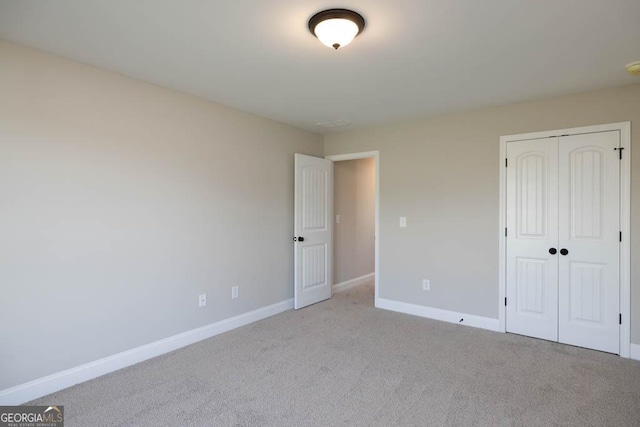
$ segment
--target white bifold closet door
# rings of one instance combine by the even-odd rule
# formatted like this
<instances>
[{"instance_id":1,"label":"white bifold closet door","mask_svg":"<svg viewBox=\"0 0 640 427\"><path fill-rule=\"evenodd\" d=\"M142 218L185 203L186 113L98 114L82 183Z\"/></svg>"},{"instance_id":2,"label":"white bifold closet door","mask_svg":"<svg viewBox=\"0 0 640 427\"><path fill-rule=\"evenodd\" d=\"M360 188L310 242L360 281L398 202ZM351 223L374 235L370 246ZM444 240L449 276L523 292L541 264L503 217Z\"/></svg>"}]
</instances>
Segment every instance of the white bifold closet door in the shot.
<instances>
[{"instance_id":1,"label":"white bifold closet door","mask_svg":"<svg viewBox=\"0 0 640 427\"><path fill-rule=\"evenodd\" d=\"M550 248L557 248L558 240L558 138L541 139L508 143L507 148L507 290L507 331L543 339L558 341L558 267L559 257L549 252Z\"/></svg>"},{"instance_id":2,"label":"white bifold closet door","mask_svg":"<svg viewBox=\"0 0 640 427\"><path fill-rule=\"evenodd\" d=\"M619 353L619 299L620 165L619 156L620 136L618 131L612 131L511 142L507 144L507 330L506 331L614 353Z\"/></svg>"}]
</instances>

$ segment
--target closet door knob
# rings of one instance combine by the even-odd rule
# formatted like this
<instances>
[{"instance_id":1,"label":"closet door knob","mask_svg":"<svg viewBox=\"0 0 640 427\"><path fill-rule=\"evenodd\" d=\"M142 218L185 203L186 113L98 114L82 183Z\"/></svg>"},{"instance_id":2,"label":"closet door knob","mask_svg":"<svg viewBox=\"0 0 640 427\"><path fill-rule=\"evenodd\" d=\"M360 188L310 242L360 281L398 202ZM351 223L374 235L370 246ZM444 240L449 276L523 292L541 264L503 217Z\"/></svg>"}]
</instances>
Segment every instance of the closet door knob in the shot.
<instances>
[{"instance_id":1,"label":"closet door knob","mask_svg":"<svg viewBox=\"0 0 640 427\"><path fill-rule=\"evenodd\" d=\"M566 249L564 248L560 250L561 255L565 256L568 255L569 251Z\"/></svg>"},{"instance_id":2,"label":"closet door knob","mask_svg":"<svg viewBox=\"0 0 640 427\"><path fill-rule=\"evenodd\" d=\"M555 255L557 253L557 249L555 248L551 248L550 247L549 252L551 255Z\"/></svg>"}]
</instances>

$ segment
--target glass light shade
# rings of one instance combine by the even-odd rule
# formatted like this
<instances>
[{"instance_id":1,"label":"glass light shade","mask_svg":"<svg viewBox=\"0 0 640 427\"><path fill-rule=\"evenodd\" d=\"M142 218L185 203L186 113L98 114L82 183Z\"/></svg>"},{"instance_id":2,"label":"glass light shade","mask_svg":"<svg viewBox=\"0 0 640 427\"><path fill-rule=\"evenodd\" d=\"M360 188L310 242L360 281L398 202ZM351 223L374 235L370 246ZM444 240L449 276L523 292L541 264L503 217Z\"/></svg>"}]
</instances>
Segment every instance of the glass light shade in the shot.
<instances>
[{"instance_id":1,"label":"glass light shade","mask_svg":"<svg viewBox=\"0 0 640 427\"><path fill-rule=\"evenodd\" d=\"M640 61L636 62L635 62L628 64L627 64L626 68L628 73L632 75L640 76Z\"/></svg>"},{"instance_id":2,"label":"glass light shade","mask_svg":"<svg viewBox=\"0 0 640 427\"><path fill-rule=\"evenodd\" d=\"M346 46L355 38L359 31L358 25L351 20L339 18L325 20L317 24L314 30L316 37L325 45L337 49Z\"/></svg>"}]
</instances>

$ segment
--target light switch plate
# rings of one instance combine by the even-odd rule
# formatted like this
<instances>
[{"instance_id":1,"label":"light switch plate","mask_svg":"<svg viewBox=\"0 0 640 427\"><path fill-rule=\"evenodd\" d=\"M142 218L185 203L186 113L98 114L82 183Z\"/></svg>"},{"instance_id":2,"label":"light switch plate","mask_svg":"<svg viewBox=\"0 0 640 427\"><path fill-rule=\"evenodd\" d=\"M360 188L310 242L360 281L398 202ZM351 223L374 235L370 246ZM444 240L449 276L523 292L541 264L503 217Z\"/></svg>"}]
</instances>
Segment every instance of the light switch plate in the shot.
<instances>
[{"instance_id":1,"label":"light switch plate","mask_svg":"<svg viewBox=\"0 0 640 427\"><path fill-rule=\"evenodd\" d=\"M403 228L407 227L407 218L405 217L400 217L399 225Z\"/></svg>"}]
</instances>

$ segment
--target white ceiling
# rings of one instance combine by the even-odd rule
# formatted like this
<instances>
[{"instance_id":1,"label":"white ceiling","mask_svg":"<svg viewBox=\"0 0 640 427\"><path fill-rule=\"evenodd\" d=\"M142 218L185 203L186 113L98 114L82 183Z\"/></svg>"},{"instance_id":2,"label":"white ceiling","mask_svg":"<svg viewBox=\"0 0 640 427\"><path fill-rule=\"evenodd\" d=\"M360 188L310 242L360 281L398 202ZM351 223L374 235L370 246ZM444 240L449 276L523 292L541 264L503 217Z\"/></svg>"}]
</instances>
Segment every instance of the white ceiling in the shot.
<instances>
[{"instance_id":1,"label":"white ceiling","mask_svg":"<svg viewBox=\"0 0 640 427\"><path fill-rule=\"evenodd\" d=\"M0 0L0 37L187 93L319 133L340 131L453 112L640 82L625 72L624 65L640 59L640 0L345 0L339 1L305 0ZM367 19L367 28L352 44L337 52L324 46L307 31L307 20L317 11L333 7L353 8ZM319 128L316 123L345 119L353 124L334 130Z\"/></svg>"}]
</instances>

